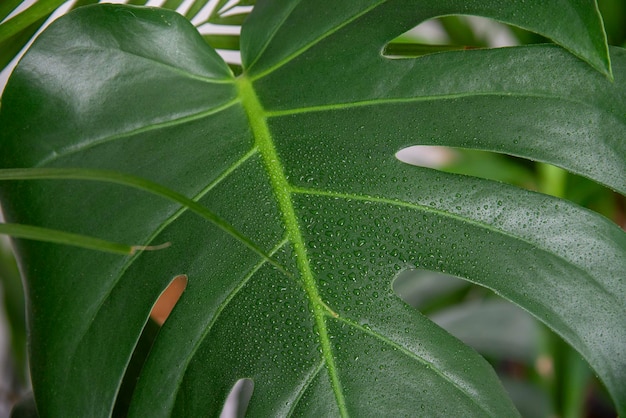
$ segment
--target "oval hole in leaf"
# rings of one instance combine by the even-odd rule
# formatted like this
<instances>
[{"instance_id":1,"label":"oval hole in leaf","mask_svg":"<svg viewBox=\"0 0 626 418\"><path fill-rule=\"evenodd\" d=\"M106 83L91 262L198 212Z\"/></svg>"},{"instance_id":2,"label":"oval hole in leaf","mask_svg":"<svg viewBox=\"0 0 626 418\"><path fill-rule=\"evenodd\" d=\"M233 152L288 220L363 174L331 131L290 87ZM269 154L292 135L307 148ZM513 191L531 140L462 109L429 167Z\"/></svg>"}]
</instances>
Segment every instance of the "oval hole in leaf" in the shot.
<instances>
[{"instance_id":1,"label":"oval hole in leaf","mask_svg":"<svg viewBox=\"0 0 626 418\"><path fill-rule=\"evenodd\" d=\"M157 300L150 314L151 318L161 327L170 314L172 310L182 294L187 284L187 275L177 275L172 281Z\"/></svg>"},{"instance_id":2,"label":"oval hole in leaf","mask_svg":"<svg viewBox=\"0 0 626 418\"><path fill-rule=\"evenodd\" d=\"M402 271L397 275L392 284L393 291L405 302L411 306L425 313L436 310L438 306L445 305L463 298L467 293L472 285L468 282L459 278L447 274L421 269L408 269Z\"/></svg>"},{"instance_id":3,"label":"oval hole in leaf","mask_svg":"<svg viewBox=\"0 0 626 418\"><path fill-rule=\"evenodd\" d=\"M531 190L537 190L535 170L535 163L526 159L494 152L471 149L440 146L417 145L407 147L397 152L395 156L398 160L411 165L437 169L445 172L461 174L504 182Z\"/></svg>"},{"instance_id":4,"label":"oval hole in leaf","mask_svg":"<svg viewBox=\"0 0 626 418\"><path fill-rule=\"evenodd\" d=\"M244 378L237 381L231 390L227 398L223 409L220 415L220 418L243 418L245 414L254 389L254 383L252 379Z\"/></svg>"},{"instance_id":5,"label":"oval hole in leaf","mask_svg":"<svg viewBox=\"0 0 626 418\"><path fill-rule=\"evenodd\" d=\"M112 416L126 416L137 381L149 353L161 327L169 315L182 294L187 284L187 275L179 275L174 277L168 286L161 294L155 303L151 311L149 319L144 326L125 372L114 408Z\"/></svg>"},{"instance_id":6,"label":"oval hole in leaf","mask_svg":"<svg viewBox=\"0 0 626 418\"><path fill-rule=\"evenodd\" d=\"M522 41L526 43L543 41L543 38L521 29L510 26L486 17L461 15L451 15L430 19L422 23L389 42L383 49L383 56L390 58L411 58L445 51L471 49L489 47L493 48L517 45Z\"/></svg>"}]
</instances>

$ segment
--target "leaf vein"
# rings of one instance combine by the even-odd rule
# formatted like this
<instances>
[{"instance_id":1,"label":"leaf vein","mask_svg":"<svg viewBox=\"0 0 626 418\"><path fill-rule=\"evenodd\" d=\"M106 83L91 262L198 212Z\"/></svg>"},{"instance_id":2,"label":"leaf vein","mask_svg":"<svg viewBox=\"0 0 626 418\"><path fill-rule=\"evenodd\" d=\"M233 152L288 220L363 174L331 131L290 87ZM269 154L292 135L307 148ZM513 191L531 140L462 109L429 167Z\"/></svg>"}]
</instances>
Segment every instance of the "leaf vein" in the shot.
<instances>
[{"instance_id":1,"label":"leaf vein","mask_svg":"<svg viewBox=\"0 0 626 418\"><path fill-rule=\"evenodd\" d=\"M389 104L397 104L421 102L431 101L460 99L485 96L486 97L512 97L531 98L562 101L584 106L590 108L590 103L568 97L563 97L551 96L546 94L532 93L508 92L469 92L465 93L456 93L429 95L413 97L382 99L375 99L358 101L346 103L338 103L280 110L267 110L265 115L269 118L297 115L298 114L342 110L346 110L354 108L371 106Z\"/></svg>"},{"instance_id":2,"label":"leaf vein","mask_svg":"<svg viewBox=\"0 0 626 418\"><path fill-rule=\"evenodd\" d=\"M251 81L257 80L271 73L277 69L285 65L311 48L323 40L356 20L362 16L370 12L388 0L382 0L368 7L351 17L342 21L339 25L324 33L307 44L303 46L286 57L282 60L276 63L265 70L251 77Z\"/></svg>"},{"instance_id":3,"label":"leaf vein","mask_svg":"<svg viewBox=\"0 0 626 418\"><path fill-rule=\"evenodd\" d=\"M414 203L371 196L344 193L294 187L292 189L293 193L345 199L346 200L356 200L373 203L380 203L385 204L428 212L451 218L457 220L509 237L515 240L520 241L548 254L573 266L580 272L582 277L589 283L605 295L607 299L612 300L617 304L621 303L603 284L599 282L588 272L571 260L566 259L563 255L553 252L548 248L543 248L536 243L528 240L522 236L518 236L504 230L496 228L492 225L468 218L440 209L435 209L431 207ZM477 283L483 286L485 284ZM496 289L491 290L496 291Z\"/></svg>"},{"instance_id":4,"label":"leaf vein","mask_svg":"<svg viewBox=\"0 0 626 418\"><path fill-rule=\"evenodd\" d=\"M307 390L320 372L324 368L325 362L323 359L315 369L314 372L309 375L300 389L296 394L296 395L286 416L286 418L292 417L294 413L297 406Z\"/></svg>"},{"instance_id":5,"label":"leaf vein","mask_svg":"<svg viewBox=\"0 0 626 418\"><path fill-rule=\"evenodd\" d=\"M187 369L193 357L210 332L224 310L234 298L245 286L254 275L268 260L263 259L258 263L257 263L241 281L226 297L220 304L208 322L204 327L202 332L189 352L181 361L180 374L173 387L177 388L176 392L172 395L171 399L176 400L176 395L182 386L181 383L184 377L186 369ZM290 241L285 237L268 255L272 256Z\"/></svg>"},{"instance_id":6,"label":"leaf vein","mask_svg":"<svg viewBox=\"0 0 626 418\"><path fill-rule=\"evenodd\" d=\"M319 340L323 357L324 357L340 414L344 417L349 417L342 388L335 364L326 322L329 308L321 299L308 258L307 251L293 203L291 188L274 145L272 136L269 129L263 108L258 99L249 78L240 77L238 86L244 108L247 114L255 141L263 158L267 173L282 215L283 221L288 237L294 248L297 266L302 278L302 284L312 306L315 325L319 334Z\"/></svg>"},{"instance_id":7,"label":"leaf vein","mask_svg":"<svg viewBox=\"0 0 626 418\"><path fill-rule=\"evenodd\" d=\"M186 71L181 68L165 62L146 56L140 55L136 53L119 48L106 47L102 46L76 46L67 50L72 53L76 51L80 53L80 51L96 52L111 51L125 55L129 55L143 61L148 61L160 66L165 67L179 74L192 79L212 84L230 84L234 83L234 79L230 77L221 79L202 76Z\"/></svg>"},{"instance_id":8,"label":"leaf vein","mask_svg":"<svg viewBox=\"0 0 626 418\"><path fill-rule=\"evenodd\" d=\"M152 131L159 129L173 127L204 118L216 114L233 106L239 102L239 99L234 99L219 106L197 113L178 118L143 126L124 132L104 137L99 139L83 141L73 145L64 148L58 151L53 151L46 157L37 163L34 167L41 167L63 157L88 150L89 149L113 141L131 137L140 134Z\"/></svg>"},{"instance_id":9,"label":"leaf vein","mask_svg":"<svg viewBox=\"0 0 626 418\"><path fill-rule=\"evenodd\" d=\"M126 263L122 267L104 296L100 300L93 314L88 322L89 324L82 333L70 357L74 358L76 351L86 336L99 313L115 287L129 268L141 254L140 252L128 258ZM240 165L252 156L257 151L253 149L245 155L213 182L205 188L192 199L195 203L199 200L209 191L219 183L227 174L232 172ZM153 241L164 229L178 218L189 209L189 206L183 206L162 222L159 225L147 240L147 245ZM272 254L262 260L269 263ZM279 271L285 272L284 267ZM284 245L284 243L278 247Z\"/></svg>"},{"instance_id":10,"label":"leaf vein","mask_svg":"<svg viewBox=\"0 0 626 418\"><path fill-rule=\"evenodd\" d=\"M291 13L297 6L300 2L296 0L286 3L286 7L292 7L289 13L285 13L285 15L281 22L275 26L275 30L267 37L267 40L253 61L247 65L246 69L249 71L263 54L279 30L282 25L289 17Z\"/></svg>"}]
</instances>

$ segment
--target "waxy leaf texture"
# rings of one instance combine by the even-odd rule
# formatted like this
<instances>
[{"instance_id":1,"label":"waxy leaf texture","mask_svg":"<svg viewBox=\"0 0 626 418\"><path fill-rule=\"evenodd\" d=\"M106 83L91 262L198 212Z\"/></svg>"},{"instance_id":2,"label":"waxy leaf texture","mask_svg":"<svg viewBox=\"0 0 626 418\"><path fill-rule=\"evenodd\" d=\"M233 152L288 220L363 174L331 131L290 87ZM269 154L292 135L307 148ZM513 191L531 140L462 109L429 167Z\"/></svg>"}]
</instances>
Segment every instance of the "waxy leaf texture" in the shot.
<instances>
[{"instance_id":1,"label":"waxy leaf texture","mask_svg":"<svg viewBox=\"0 0 626 418\"><path fill-rule=\"evenodd\" d=\"M130 416L217 416L232 386L242 377L254 380L249 416L518 416L493 370L481 356L402 301L391 288L399 272L417 268L449 273L488 288L533 314L580 352L604 382L622 415L626 414L626 234L612 222L570 202L496 182L407 165L394 158L397 151L411 145L437 145L487 150L551 163L626 193L626 52L607 48L600 16L594 6L575 1L304 1L259 1L241 30L243 73L237 77L187 20L167 10L113 5L83 7L58 20L39 37L9 80L0 111L0 165L10 168L66 168L115 172L146 179L183 195L207 209L205 218L178 202L107 181L44 179L1 183L0 196L8 220L113 240L147 245L170 242L170 248L125 257L56 245L15 240L28 294L32 377L36 402L42 416L108 416L112 411L128 364L154 302L175 276L186 275L189 284L157 337L140 374L130 405ZM447 14L477 14L538 32L560 44L446 52L410 59L390 59L381 54L387 43L424 20Z\"/></svg>"}]
</instances>

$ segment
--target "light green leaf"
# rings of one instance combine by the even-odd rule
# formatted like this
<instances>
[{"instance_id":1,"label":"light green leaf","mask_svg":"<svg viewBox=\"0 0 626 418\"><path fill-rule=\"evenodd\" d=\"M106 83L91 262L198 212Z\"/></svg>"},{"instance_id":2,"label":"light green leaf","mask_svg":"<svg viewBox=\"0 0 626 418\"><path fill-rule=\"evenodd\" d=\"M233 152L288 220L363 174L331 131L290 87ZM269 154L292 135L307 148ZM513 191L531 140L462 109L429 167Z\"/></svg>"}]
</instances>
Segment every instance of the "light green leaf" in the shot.
<instances>
[{"instance_id":1,"label":"light green leaf","mask_svg":"<svg viewBox=\"0 0 626 418\"><path fill-rule=\"evenodd\" d=\"M495 358L512 360L530 364L536 359L539 334L537 325L528 314L511 304L497 299L492 299L480 302L469 302L460 304L454 307L437 311L430 317L433 321L482 354L495 357Z\"/></svg>"},{"instance_id":2,"label":"light green leaf","mask_svg":"<svg viewBox=\"0 0 626 418\"><path fill-rule=\"evenodd\" d=\"M3 42L22 31L43 18L48 16L65 1L62 0L39 0L35 2L25 10L14 16L1 24L0 25L0 42Z\"/></svg>"},{"instance_id":3,"label":"light green leaf","mask_svg":"<svg viewBox=\"0 0 626 418\"><path fill-rule=\"evenodd\" d=\"M176 275L186 274L188 287L158 336L142 370L129 411L130 416L217 416L231 387L241 378L252 378L255 386L248 410L250 416L407 416L517 416L491 367L478 354L400 300L390 285L400 271L419 268L452 274L494 290L542 320L583 355L605 383L622 415L626 410L626 282L626 234L607 219L564 200L522 190L496 182L406 165L393 156L409 145L430 144L490 150L545 161L583 175L623 193L626 189L626 146L622 139L626 110L626 55L622 49L612 49L614 83L596 5L564 0L558 3L445 1L259 2L242 32L243 74L238 78L186 20L165 10L106 5L82 8L53 24L33 45L7 85L0 113L2 167L77 168L114 171L143 178L205 207L241 235L192 214L174 202L114 184L72 180L23 180L0 184L0 197L9 219L124 242L173 242L167 253L144 253L128 259L37 243L18 242L18 251L30 297L31 361L35 398L41 415L106 416L111 412L127 365L155 300ZM386 43L427 18L448 14L478 14L536 31L571 50L546 45L505 49L448 52L395 61L381 56ZM556 15L566 16L567 24L554 25Z\"/></svg>"},{"instance_id":4,"label":"light green leaf","mask_svg":"<svg viewBox=\"0 0 626 418\"><path fill-rule=\"evenodd\" d=\"M0 21L5 20L7 16L15 10L22 2L21 0L6 0L0 4Z\"/></svg>"}]
</instances>

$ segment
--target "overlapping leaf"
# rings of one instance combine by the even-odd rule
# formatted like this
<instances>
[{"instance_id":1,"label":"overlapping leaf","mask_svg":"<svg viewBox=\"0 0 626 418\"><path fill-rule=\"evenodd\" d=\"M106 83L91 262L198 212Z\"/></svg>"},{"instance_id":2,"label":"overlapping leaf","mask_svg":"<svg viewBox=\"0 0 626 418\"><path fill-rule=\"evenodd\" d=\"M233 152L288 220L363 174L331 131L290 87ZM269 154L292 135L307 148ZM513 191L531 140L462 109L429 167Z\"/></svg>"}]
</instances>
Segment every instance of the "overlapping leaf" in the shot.
<instances>
[{"instance_id":1,"label":"overlapping leaf","mask_svg":"<svg viewBox=\"0 0 626 418\"><path fill-rule=\"evenodd\" d=\"M41 27L54 13L58 13L61 8L72 10L78 7L98 3L98 0L80 0L68 5L65 0L37 0L33 1L11 0L5 0L0 5L0 68L4 69L19 53ZM207 22L216 26L203 35L205 39L213 48L234 49L239 49L239 35L224 33L224 26L239 25L248 14L247 9L236 6L247 6L254 3L254 1L220 1L211 8L207 4L208 0L197 0L189 4L183 4L183 0L167 0L159 7L178 11L199 26ZM145 5L148 0L133 0L126 3L134 5ZM27 4L25 8L14 16L7 18L14 10ZM208 13L203 12L208 7Z\"/></svg>"},{"instance_id":2,"label":"overlapping leaf","mask_svg":"<svg viewBox=\"0 0 626 418\"><path fill-rule=\"evenodd\" d=\"M589 177L622 193L626 191L624 130L626 59L622 50L612 50L614 82L609 81L609 61L597 10L574 1L538 2L407 1L260 2L245 25L241 40L245 74L237 78L184 19L164 10L106 6L83 8L55 23L34 45L9 83L0 114L3 167L77 167L115 170L147 178L191 197L222 218L274 260L273 265L219 225L194 216L175 204L115 185L53 180L2 185L1 196L11 219L124 242L173 242L169 250L123 258L45 244L17 243L29 293L33 382L39 410L44 415L106 415L112 408L128 361L153 303L174 276L186 274L189 287L158 336L140 376L129 414L142 416L217 414L230 388L240 378L253 378L256 387L248 411L253 415L432 416L512 416L516 413L489 366L475 353L398 299L390 285L399 271L416 267L451 273L490 288L536 315L580 351L603 379L622 414L626 405L622 383L626 378L626 235L610 221L567 202L484 180L404 165L393 157L398 150L412 144L435 144L492 150L549 162ZM572 50L549 46L441 53L412 60L390 60L380 55L386 43L423 20L443 14L478 14L535 30ZM567 24L554 25L554 16L562 16Z\"/></svg>"}]
</instances>

